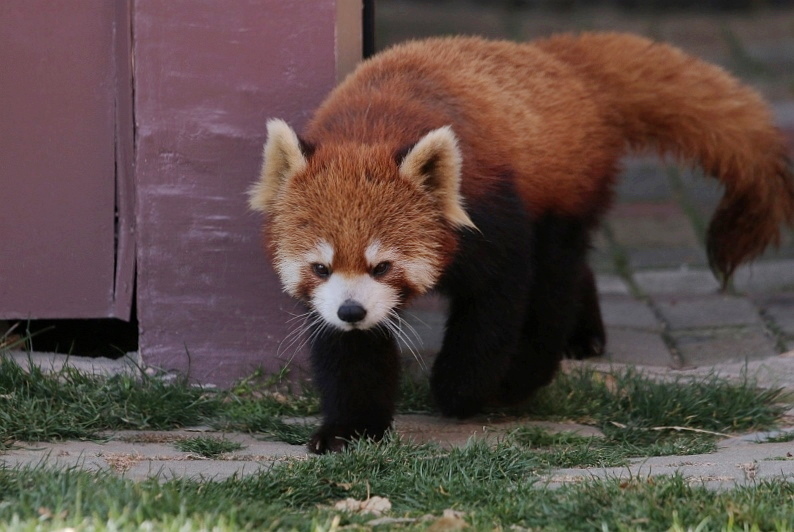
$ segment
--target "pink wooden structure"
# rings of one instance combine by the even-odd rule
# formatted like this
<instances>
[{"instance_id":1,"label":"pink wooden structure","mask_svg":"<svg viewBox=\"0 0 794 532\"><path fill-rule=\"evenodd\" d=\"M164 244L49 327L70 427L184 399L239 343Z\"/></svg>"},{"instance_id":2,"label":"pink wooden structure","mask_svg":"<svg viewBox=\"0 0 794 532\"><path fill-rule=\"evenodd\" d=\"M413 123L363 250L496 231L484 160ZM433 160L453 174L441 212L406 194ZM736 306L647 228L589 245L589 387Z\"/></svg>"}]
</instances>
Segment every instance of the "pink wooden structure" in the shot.
<instances>
[{"instance_id":1,"label":"pink wooden structure","mask_svg":"<svg viewBox=\"0 0 794 532\"><path fill-rule=\"evenodd\" d=\"M130 167L133 142L129 26L129 10L121 8L124 2L82 1L61 5L44 0L11 0L0 3L0 117L0 247L0 318L87 318L107 316L129 319L133 293L134 245L130 237L134 218Z\"/></svg>"},{"instance_id":2,"label":"pink wooden structure","mask_svg":"<svg viewBox=\"0 0 794 532\"><path fill-rule=\"evenodd\" d=\"M10 0L0 3L0 61L5 71L0 84L0 107L5 118L0 128L0 244L0 319L129 317L136 285L140 350L145 364L185 373L198 382L226 385L261 365L272 371L285 363L276 356L294 303L284 296L261 248L259 217L246 211L246 189L257 174L267 117L283 117L299 129L316 106L339 79L354 66L361 53L361 0L231 0L222 2L189 0L75 0L64 4L40 0Z\"/></svg>"}]
</instances>

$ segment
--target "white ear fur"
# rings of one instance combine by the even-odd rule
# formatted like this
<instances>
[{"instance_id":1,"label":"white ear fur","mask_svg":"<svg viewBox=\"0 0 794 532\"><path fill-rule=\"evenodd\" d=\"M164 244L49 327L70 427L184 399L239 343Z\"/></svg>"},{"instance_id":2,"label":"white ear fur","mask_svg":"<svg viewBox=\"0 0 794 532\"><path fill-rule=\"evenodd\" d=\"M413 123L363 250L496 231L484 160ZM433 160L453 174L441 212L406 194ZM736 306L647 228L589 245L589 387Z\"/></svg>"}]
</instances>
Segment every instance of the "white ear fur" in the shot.
<instances>
[{"instance_id":1,"label":"white ear fur","mask_svg":"<svg viewBox=\"0 0 794 532\"><path fill-rule=\"evenodd\" d=\"M442 207L444 215L454 226L476 228L464 208L460 190L462 158L456 135L449 125L429 132L408 152L399 167L400 175L419 184L431 193L435 195Z\"/></svg>"},{"instance_id":2,"label":"white ear fur","mask_svg":"<svg viewBox=\"0 0 794 532\"><path fill-rule=\"evenodd\" d=\"M249 201L249 207L254 211L267 212L288 178L306 167L307 161L301 149L299 139L293 129L284 121L280 119L270 119L267 124L267 140L263 149L263 162L259 179L248 191Z\"/></svg>"}]
</instances>

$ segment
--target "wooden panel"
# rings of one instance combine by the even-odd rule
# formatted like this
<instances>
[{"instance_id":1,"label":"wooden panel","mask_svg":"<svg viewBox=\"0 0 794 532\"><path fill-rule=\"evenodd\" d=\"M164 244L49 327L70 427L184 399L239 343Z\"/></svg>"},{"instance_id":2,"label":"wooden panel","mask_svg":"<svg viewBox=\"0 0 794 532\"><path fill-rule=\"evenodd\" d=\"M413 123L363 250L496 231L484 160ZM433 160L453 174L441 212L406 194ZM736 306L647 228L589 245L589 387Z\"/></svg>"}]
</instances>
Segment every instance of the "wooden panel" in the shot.
<instances>
[{"instance_id":1,"label":"wooden panel","mask_svg":"<svg viewBox=\"0 0 794 532\"><path fill-rule=\"evenodd\" d=\"M130 300L114 305L115 233L115 108L117 81L114 65L117 33L128 29L116 27L127 3L99 0L78 0L54 3L48 0L7 0L0 3L0 64L3 70L0 91L0 196L3 202L0 211L0 318L21 318L104 317L128 313Z\"/></svg>"},{"instance_id":2,"label":"wooden panel","mask_svg":"<svg viewBox=\"0 0 794 532\"><path fill-rule=\"evenodd\" d=\"M292 350L279 360L276 355L295 304L283 294L260 246L260 217L247 211L246 191L258 173L267 117L283 117L299 128L336 81L335 0L294 1L274 0L245 1L139 0L134 3L137 144L136 161L137 199L138 304L142 354L145 362L168 370L189 371L194 380L224 385L262 365L271 370L284 364Z\"/></svg>"}]
</instances>

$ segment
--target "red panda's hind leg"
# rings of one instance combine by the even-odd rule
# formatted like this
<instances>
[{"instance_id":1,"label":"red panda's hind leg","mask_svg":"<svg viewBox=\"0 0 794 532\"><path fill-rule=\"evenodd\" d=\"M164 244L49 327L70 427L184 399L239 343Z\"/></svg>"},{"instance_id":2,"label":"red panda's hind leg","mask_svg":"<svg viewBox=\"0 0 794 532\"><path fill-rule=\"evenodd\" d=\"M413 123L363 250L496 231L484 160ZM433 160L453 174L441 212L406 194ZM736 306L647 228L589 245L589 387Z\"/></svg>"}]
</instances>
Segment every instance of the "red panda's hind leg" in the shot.
<instances>
[{"instance_id":1,"label":"red panda's hind leg","mask_svg":"<svg viewBox=\"0 0 794 532\"><path fill-rule=\"evenodd\" d=\"M579 360L587 358L600 356L604 354L606 343L606 334L602 318L595 279L592 271L586 264L583 269L579 300L578 318L573 332L569 339L565 354L571 358Z\"/></svg>"},{"instance_id":2,"label":"red panda's hind leg","mask_svg":"<svg viewBox=\"0 0 794 532\"><path fill-rule=\"evenodd\" d=\"M531 245L532 267L529 273L529 288L525 302L525 309L520 343L512 354L509 367L500 386L499 402L504 405L519 404L530 398L536 390L549 384L554 377L565 354L581 357L598 355L603 348L605 338L593 275L586 263L589 246L589 234L586 224L576 219L547 215L536 221Z\"/></svg>"}]
</instances>

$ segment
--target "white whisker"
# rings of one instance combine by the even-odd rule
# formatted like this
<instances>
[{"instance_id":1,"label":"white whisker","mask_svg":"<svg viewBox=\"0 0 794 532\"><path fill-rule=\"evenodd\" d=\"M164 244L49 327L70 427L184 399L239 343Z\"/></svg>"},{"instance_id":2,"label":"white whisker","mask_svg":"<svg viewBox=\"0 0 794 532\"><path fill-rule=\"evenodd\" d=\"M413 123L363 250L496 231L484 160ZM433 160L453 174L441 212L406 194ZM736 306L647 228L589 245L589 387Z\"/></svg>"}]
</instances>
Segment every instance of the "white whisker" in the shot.
<instances>
[{"instance_id":1,"label":"white whisker","mask_svg":"<svg viewBox=\"0 0 794 532\"><path fill-rule=\"evenodd\" d=\"M282 339L277 349L276 358L279 360L283 353L289 350L301 339L305 332L306 328L306 317L303 322L297 323L293 329ZM293 349L291 354L288 359L285 367L289 367L289 366L297 353L300 349L300 346L296 349Z\"/></svg>"},{"instance_id":2,"label":"white whisker","mask_svg":"<svg viewBox=\"0 0 794 532\"><path fill-rule=\"evenodd\" d=\"M297 350L303 349L308 344L310 345L327 330L330 326L326 320L324 320L320 314L313 309L310 317L313 321L308 325L311 330L311 334L305 335L304 339L299 346Z\"/></svg>"},{"instance_id":3,"label":"white whisker","mask_svg":"<svg viewBox=\"0 0 794 532\"><path fill-rule=\"evenodd\" d=\"M430 328L430 326L415 313L405 309L403 309L402 312L418 322L422 325L428 328Z\"/></svg>"},{"instance_id":4,"label":"white whisker","mask_svg":"<svg viewBox=\"0 0 794 532\"><path fill-rule=\"evenodd\" d=\"M283 338L278 347L276 357L278 358L288 351L292 351L284 367L289 367L297 354L324 329L326 325L315 309L311 309L306 312L299 314L293 314L287 323L293 322L291 331ZM312 329L318 322L321 323L321 327ZM311 330L311 334L307 333Z\"/></svg>"},{"instance_id":5,"label":"white whisker","mask_svg":"<svg viewBox=\"0 0 794 532\"><path fill-rule=\"evenodd\" d=\"M415 329L402 318L393 308L389 313L388 318L383 323L394 335L398 339L402 341L403 345L407 348L422 370L426 371L427 367L419 352L419 349L413 339L403 328L404 325L413 334L421 346L422 341Z\"/></svg>"},{"instance_id":6,"label":"white whisker","mask_svg":"<svg viewBox=\"0 0 794 532\"><path fill-rule=\"evenodd\" d=\"M423 346L424 342L421 336L415 328L406 320L398 313L395 313L399 322L401 327L405 329L413 335L419 346ZM429 328L426 323L419 320L422 324Z\"/></svg>"},{"instance_id":7,"label":"white whisker","mask_svg":"<svg viewBox=\"0 0 794 532\"><path fill-rule=\"evenodd\" d=\"M305 318L312 314L313 310L312 312L311 310L306 312L298 314L290 313L292 317L287 320L287 323L289 323L297 320L302 318L306 319Z\"/></svg>"}]
</instances>

